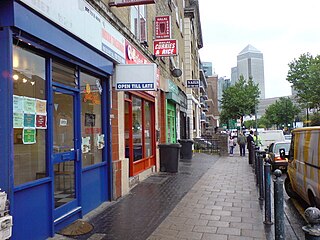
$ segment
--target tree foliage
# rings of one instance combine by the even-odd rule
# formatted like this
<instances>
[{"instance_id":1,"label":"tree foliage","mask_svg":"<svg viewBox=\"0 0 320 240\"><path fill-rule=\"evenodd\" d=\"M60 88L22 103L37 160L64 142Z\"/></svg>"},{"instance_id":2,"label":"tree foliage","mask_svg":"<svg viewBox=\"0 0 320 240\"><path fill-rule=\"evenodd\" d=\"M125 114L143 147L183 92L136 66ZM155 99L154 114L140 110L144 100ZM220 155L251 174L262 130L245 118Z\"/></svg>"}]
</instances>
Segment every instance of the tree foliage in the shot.
<instances>
[{"instance_id":1,"label":"tree foliage","mask_svg":"<svg viewBox=\"0 0 320 240\"><path fill-rule=\"evenodd\" d=\"M320 126L320 113L318 112L316 113L315 113L310 116L310 120L311 120L310 126Z\"/></svg>"},{"instance_id":2,"label":"tree foliage","mask_svg":"<svg viewBox=\"0 0 320 240\"><path fill-rule=\"evenodd\" d=\"M289 123L290 124L294 121L295 117L300 111L300 110L292 101L289 97L282 97L273 104L269 105L269 106L266 110L264 117L266 118L268 122L277 126L277 129L278 127L283 125L287 127Z\"/></svg>"},{"instance_id":3,"label":"tree foliage","mask_svg":"<svg viewBox=\"0 0 320 240\"><path fill-rule=\"evenodd\" d=\"M310 53L306 53L301 55L298 59L294 59L293 61L289 63L289 69L287 79L292 84L294 89L297 93L297 98L298 102L302 104L306 107L317 109L319 109L320 105L320 83L319 85L320 77L320 55L313 57Z\"/></svg>"},{"instance_id":4,"label":"tree foliage","mask_svg":"<svg viewBox=\"0 0 320 240\"><path fill-rule=\"evenodd\" d=\"M260 91L259 90L258 85L255 85L251 78L247 82L241 74L239 81L237 81L234 85L227 88L223 91L222 98L221 102L222 108L221 116L223 120L232 119L240 119L242 125L243 120L243 116L248 115L253 115L255 112L255 106L257 106L259 102Z\"/></svg>"}]
</instances>

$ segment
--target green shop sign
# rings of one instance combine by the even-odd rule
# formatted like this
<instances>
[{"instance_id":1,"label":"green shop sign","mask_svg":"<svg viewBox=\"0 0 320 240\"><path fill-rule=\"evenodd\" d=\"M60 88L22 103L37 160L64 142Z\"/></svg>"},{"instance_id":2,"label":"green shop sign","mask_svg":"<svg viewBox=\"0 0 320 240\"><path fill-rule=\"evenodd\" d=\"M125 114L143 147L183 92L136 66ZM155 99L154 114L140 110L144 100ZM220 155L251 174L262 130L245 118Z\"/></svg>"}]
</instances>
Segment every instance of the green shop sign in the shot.
<instances>
[{"instance_id":1,"label":"green shop sign","mask_svg":"<svg viewBox=\"0 0 320 240\"><path fill-rule=\"evenodd\" d=\"M179 90L175 83L172 80L168 79L168 88L169 92L167 93L166 98L175 102L179 104L180 104Z\"/></svg>"}]
</instances>

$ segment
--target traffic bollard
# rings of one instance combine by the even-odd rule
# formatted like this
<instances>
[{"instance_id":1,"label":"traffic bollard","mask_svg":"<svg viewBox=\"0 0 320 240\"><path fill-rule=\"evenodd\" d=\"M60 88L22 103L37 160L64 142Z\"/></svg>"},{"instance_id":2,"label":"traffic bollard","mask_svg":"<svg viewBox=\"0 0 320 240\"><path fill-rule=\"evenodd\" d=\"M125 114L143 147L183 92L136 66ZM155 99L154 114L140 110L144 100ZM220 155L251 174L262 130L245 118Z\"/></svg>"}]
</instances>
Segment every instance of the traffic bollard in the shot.
<instances>
[{"instance_id":1,"label":"traffic bollard","mask_svg":"<svg viewBox=\"0 0 320 240\"><path fill-rule=\"evenodd\" d=\"M264 198L264 177L263 164L265 155L265 151L261 151L259 150L257 151L258 161L259 183L259 200L263 200Z\"/></svg>"},{"instance_id":2,"label":"traffic bollard","mask_svg":"<svg viewBox=\"0 0 320 240\"><path fill-rule=\"evenodd\" d=\"M249 151L248 156L249 164L253 164L254 156L254 151L255 147L254 142L251 142L251 147L247 150Z\"/></svg>"},{"instance_id":3,"label":"traffic bollard","mask_svg":"<svg viewBox=\"0 0 320 240\"><path fill-rule=\"evenodd\" d=\"M308 223L310 223L306 226L303 226L302 228L305 234L305 240L319 240L320 238L320 211L318 208L314 207L310 207L306 209L304 213Z\"/></svg>"},{"instance_id":4,"label":"traffic bollard","mask_svg":"<svg viewBox=\"0 0 320 240\"><path fill-rule=\"evenodd\" d=\"M255 166L256 182L256 186L257 184L259 188L260 186L260 171L259 160L257 152L257 149L255 152ZM260 190L259 192L259 197L260 195Z\"/></svg>"},{"instance_id":5,"label":"traffic bollard","mask_svg":"<svg viewBox=\"0 0 320 240\"><path fill-rule=\"evenodd\" d=\"M275 240L284 240L285 238L284 223L284 209L283 200L284 202L283 193L283 180L281 179L282 171L278 169L274 171L274 174L276 178L274 181L274 210L275 234Z\"/></svg>"},{"instance_id":6,"label":"traffic bollard","mask_svg":"<svg viewBox=\"0 0 320 240\"><path fill-rule=\"evenodd\" d=\"M265 187L265 219L264 224L268 225L272 225L273 223L271 220L271 166L269 163L265 163L264 165Z\"/></svg>"}]
</instances>

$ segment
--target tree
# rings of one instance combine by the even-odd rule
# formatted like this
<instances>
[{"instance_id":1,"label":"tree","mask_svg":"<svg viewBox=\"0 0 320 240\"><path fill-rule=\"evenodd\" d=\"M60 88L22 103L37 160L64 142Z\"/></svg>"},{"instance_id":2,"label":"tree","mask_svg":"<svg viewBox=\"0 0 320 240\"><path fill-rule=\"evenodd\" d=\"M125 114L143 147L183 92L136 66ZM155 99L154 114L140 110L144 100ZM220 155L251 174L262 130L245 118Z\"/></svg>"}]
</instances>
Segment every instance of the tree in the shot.
<instances>
[{"instance_id":1,"label":"tree","mask_svg":"<svg viewBox=\"0 0 320 240\"><path fill-rule=\"evenodd\" d=\"M292 101L289 97L281 97L280 99L275 102L275 103L270 105L266 110L266 112L264 116L271 124L275 124L278 128L283 125L286 127L293 122L295 118L300 111L300 110Z\"/></svg>"},{"instance_id":2,"label":"tree","mask_svg":"<svg viewBox=\"0 0 320 240\"><path fill-rule=\"evenodd\" d=\"M240 119L241 127L243 123L243 117L247 115L253 115L255 112L255 107L258 105L259 101L260 92L258 86L253 83L252 79L250 79L247 82L241 74L238 82L234 83L236 84L223 90L222 98L221 102L222 108L222 115L224 120L229 119Z\"/></svg>"},{"instance_id":3,"label":"tree","mask_svg":"<svg viewBox=\"0 0 320 240\"><path fill-rule=\"evenodd\" d=\"M318 112L316 113L315 113L310 116L310 120L311 120L310 126L320 126L320 113Z\"/></svg>"},{"instance_id":4,"label":"tree","mask_svg":"<svg viewBox=\"0 0 320 240\"><path fill-rule=\"evenodd\" d=\"M302 104L306 107L315 109L319 109L320 105L320 83L319 85L320 77L320 55L313 57L309 52L304 54L300 55L299 59L295 59L289 63L289 69L287 79L292 84L294 89L297 93L297 98L298 102Z\"/></svg>"}]
</instances>

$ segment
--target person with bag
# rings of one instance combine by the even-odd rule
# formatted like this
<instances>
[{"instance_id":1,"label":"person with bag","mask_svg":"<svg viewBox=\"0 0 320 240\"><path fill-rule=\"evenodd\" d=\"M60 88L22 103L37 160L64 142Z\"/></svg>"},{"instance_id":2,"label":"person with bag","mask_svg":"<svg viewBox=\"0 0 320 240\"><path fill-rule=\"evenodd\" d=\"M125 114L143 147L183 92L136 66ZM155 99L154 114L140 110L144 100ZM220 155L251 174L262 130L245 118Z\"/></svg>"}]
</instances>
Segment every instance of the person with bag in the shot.
<instances>
[{"instance_id":1,"label":"person with bag","mask_svg":"<svg viewBox=\"0 0 320 240\"><path fill-rule=\"evenodd\" d=\"M234 149L236 145L236 144L235 140L233 136L230 136L228 143L229 147L229 156L233 156Z\"/></svg>"},{"instance_id":2,"label":"person with bag","mask_svg":"<svg viewBox=\"0 0 320 240\"><path fill-rule=\"evenodd\" d=\"M245 156L245 151L247 140L243 133L241 131L237 140L237 144L238 143L240 150L240 156Z\"/></svg>"}]
</instances>

